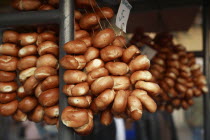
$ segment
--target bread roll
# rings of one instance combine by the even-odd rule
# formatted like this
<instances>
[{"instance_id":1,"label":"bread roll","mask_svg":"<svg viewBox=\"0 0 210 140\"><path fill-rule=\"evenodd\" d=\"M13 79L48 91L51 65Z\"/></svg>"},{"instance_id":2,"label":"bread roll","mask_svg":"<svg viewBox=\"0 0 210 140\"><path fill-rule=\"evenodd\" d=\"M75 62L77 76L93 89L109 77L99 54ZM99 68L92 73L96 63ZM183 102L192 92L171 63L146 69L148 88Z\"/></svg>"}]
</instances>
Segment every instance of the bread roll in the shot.
<instances>
[{"instance_id":1,"label":"bread roll","mask_svg":"<svg viewBox=\"0 0 210 140\"><path fill-rule=\"evenodd\" d=\"M107 89L109 89L113 88L114 84L114 81L112 77L110 76L103 76L105 77L101 77L97 79L93 82L91 86L91 90L92 94L97 95Z\"/></svg>"},{"instance_id":2,"label":"bread roll","mask_svg":"<svg viewBox=\"0 0 210 140\"><path fill-rule=\"evenodd\" d=\"M129 68L127 64L122 62L109 62L105 64L105 67L109 72L110 73L113 75L122 75L120 76L127 74L129 70Z\"/></svg>"},{"instance_id":3,"label":"bread roll","mask_svg":"<svg viewBox=\"0 0 210 140\"><path fill-rule=\"evenodd\" d=\"M104 48L100 51L100 55L102 60L105 61L105 62L114 60L122 56L123 52L123 49L122 48L117 46L111 45L112 46L108 46Z\"/></svg>"},{"instance_id":4,"label":"bread roll","mask_svg":"<svg viewBox=\"0 0 210 140\"><path fill-rule=\"evenodd\" d=\"M136 90L132 91L131 95L133 95L137 97L145 108L150 112L152 113L156 111L157 107L157 106L153 99L149 96L148 95L146 91L138 89L134 89Z\"/></svg>"},{"instance_id":5,"label":"bread roll","mask_svg":"<svg viewBox=\"0 0 210 140\"><path fill-rule=\"evenodd\" d=\"M140 89L145 90L150 94L153 96L157 96L160 92L160 88L158 84L150 82L139 81L135 84L135 88L136 88Z\"/></svg>"},{"instance_id":6,"label":"bread roll","mask_svg":"<svg viewBox=\"0 0 210 140\"><path fill-rule=\"evenodd\" d=\"M18 107L18 100L14 100L14 101L4 104L0 104L0 115L5 116L9 116L13 115L16 111Z\"/></svg>"},{"instance_id":7,"label":"bread roll","mask_svg":"<svg viewBox=\"0 0 210 140\"><path fill-rule=\"evenodd\" d=\"M18 86L16 82L0 82L0 92L2 93L6 93L15 92L18 88Z\"/></svg>"},{"instance_id":8,"label":"bread roll","mask_svg":"<svg viewBox=\"0 0 210 140\"><path fill-rule=\"evenodd\" d=\"M64 82L67 84L75 84L85 82L87 80L87 76L86 73L83 72L78 70L68 70L64 72L64 75L63 79L64 77Z\"/></svg>"},{"instance_id":9,"label":"bread roll","mask_svg":"<svg viewBox=\"0 0 210 140\"><path fill-rule=\"evenodd\" d=\"M19 108L22 112L26 113L31 111L36 107L38 103L37 99L33 97L28 96L26 97L20 101L18 105L18 110Z\"/></svg>"},{"instance_id":10,"label":"bread roll","mask_svg":"<svg viewBox=\"0 0 210 140\"><path fill-rule=\"evenodd\" d=\"M129 92L128 92L124 90L118 90L120 91L116 91L116 95L112 106L112 112L117 113L121 113L125 111L126 110L128 95L129 97Z\"/></svg>"},{"instance_id":11,"label":"bread roll","mask_svg":"<svg viewBox=\"0 0 210 140\"><path fill-rule=\"evenodd\" d=\"M95 99L95 103L98 109L99 110L101 111L106 109L113 101L115 96L115 91L110 89L108 89L104 91L96 98Z\"/></svg>"},{"instance_id":12,"label":"bread roll","mask_svg":"<svg viewBox=\"0 0 210 140\"><path fill-rule=\"evenodd\" d=\"M61 118L62 121L64 125L66 125L68 127L80 127L88 123L89 121L88 111L85 109L74 108L69 106L65 108L62 113Z\"/></svg>"}]
</instances>

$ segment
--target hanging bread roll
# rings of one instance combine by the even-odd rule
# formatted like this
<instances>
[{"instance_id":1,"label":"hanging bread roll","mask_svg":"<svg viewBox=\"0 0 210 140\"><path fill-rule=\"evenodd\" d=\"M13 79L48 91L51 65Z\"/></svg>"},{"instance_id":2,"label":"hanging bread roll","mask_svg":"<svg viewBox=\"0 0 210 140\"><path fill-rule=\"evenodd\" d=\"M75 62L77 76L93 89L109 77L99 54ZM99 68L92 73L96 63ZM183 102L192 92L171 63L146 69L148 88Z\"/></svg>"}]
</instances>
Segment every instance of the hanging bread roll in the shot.
<instances>
[{"instance_id":1,"label":"hanging bread roll","mask_svg":"<svg viewBox=\"0 0 210 140\"><path fill-rule=\"evenodd\" d=\"M111 76L114 81L114 84L113 89L116 90L125 90L129 88L131 84L130 81L130 79L126 76Z\"/></svg>"},{"instance_id":2,"label":"hanging bread roll","mask_svg":"<svg viewBox=\"0 0 210 140\"><path fill-rule=\"evenodd\" d=\"M106 18L109 19L113 17L114 16L114 12L111 8L107 7L103 7L99 9L98 8L96 12L98 16L102 19Z\"/></svg>"},{"instance_id":3,"label":"hanging bread roll","mask_svg":"<svg viewBox=\"0 0 210 140\"><path fill-rule=\"evenodd\" d=\"M102 111L100 118L101 125L102 124L106 126L110 125L111 124L113 120L113 116L110 109L105 109L107 110Z\"/></svg>"},{"instance_id":4,"label":"hanging bread roll","mask_svg":"<svg viewBox=\"0 0 210 140\"><path fill-rule=\"evenodd\" d=\"M79 24L82 29L87 29L85 30L90 29L98 24L99 24L100 20L100 17L96 14L98 13L86 13L88 14L84 14L81 18L79 22Z\"/></svg>"},{"instance_id":5,"label":"hanging bread roll","mask_svg":"<svg viewBox=\"0 0 210 140\"><path fill-rule=\"evenodd\" d=\"M57 75L57 70L51 67L46 66L42 66L42 67L37 68L34 73L34 77L38 80L40 81L43 80L48 77L51 76Z\"/></svg>"},{"instance_id":6,"label":"hanging bread roll","mask_svg":"<svg viewBox=\"0 0 210 140\"><path fill-rule=\"evenodd\" d=\"M37 39L38 35L38 34L34 32L35 33L23 33L19 34L19 39L18 39L21 46L31 45L35 43Z\"/></svg>"},{"instance_id":7,"label":"hanging bread roll","mask_svg":"<svg viewBox=\"0 0 210 140\"><path fill-rule=\"evenodd\" d=\"M24 89L24 92L28 95L34 94L33 93L34 89L35 89L39 82L34 76L32 76L26 80L23 85Z\"/></svg>"},{"instance_id":8,"label":"hanging bread roll","mask_svg":"<svg viewBox=\"0 0 210 140\"><path fill-rule=\"evenodd\" d=\"M64 79L64 82L67 84L75 84L85 82L87 79L87 74L81 71L77 70L68 70L64 72L64 77L63 75Z\"/></svg>"},{"instance_id":9,"label":"hanging bread roll","mask_svg":"<svg viewBox=\"0 0 210 140\"><path fill-rule=\"evenodd\" d=\"M40 33L37 38L36 45L39 45L44 42L47 41L57 42L57 38L53 33L49 32L42 32L44 33Z\"/></svg>"},{"instance_id":10,"label":"hanging bread roll","mask_svg":"<svg viewBox=\"0 0 210 140\"><path fill-rule=\"evenodd\" d=\"M59 115L59 106L57 105L53 106L44 108L44 114L49 117L52 118L60 116Z\"/></svg>"},{"instance_id":11,"label":"hanging bread roll","mask_svg":"<svg viewBox=\"0 0 210 140\"><path fill-rule=\"evenodd\" d=\"M127 107L128 105L128 111L130 115L130 117L134 120L139 120L142 116L142 112L143 110L142 105L139 99L135 96L129 96L128 98L128 102Z\"/></svg>"},{"instance_id":12,"label":"hanging bread roll","mask_svg":"<svg viewBox=\"0 0 210 140\"><path fill-rule=\"evenodd\" d=\"M40 104L45 107L49 107L54 105L58 103L59 93L58 88L53 88L55 89L50 89L43 92L42 92L38 98Z\"/></svg>"},{"instance_id":13,"label":"hanging bread roll","mask_svg":"<svg viewBox=\"0 0 210 140\"><path fill-rule=\"evenodd\" d=\"M65 44L64 47L65 52L69 54L84 54L87 50L87 44L86 46L85 42L78 40L75 40L71 41Z\"/></svg>"},{"instance_id":14,"label":"hanging bread roll","mask_svg":"<svg viewBox=\"0 0 210 140\"><path fill-rule=\"evenodd\" d=\"M150 112L155 112L157 108L157 106L153 99L148 95L146 91L138 89L136 89L130 94L136 96L140 101L145 108Z\"/></svg>"},{"instance_id":15,"label":"hanging bread roll","mask_svg":"<svg viewBox=\"0 0 210 140\"><path fill-rule=\"evenodd\" d=\"M115 34L113 30L109 28L102 30L97 33L93 38L92 42L94 47L99 48L103 48L107 46L113 42L115 38Z\"/></svg>"},{"instance_id":16,"label":"hanging bread roll","mask_svg":"<svg viewBox=\"0 0 210 140\"><path fill-rule=\"evenodd\" d=\"M2 93L6 93L15 92L18 88L18 86L16 82L0 82L0 92Z\"/></svg>"},{"instance_id":17,"label":"hanging bread roll","mask_svg":"<svg viewBox=\"0 0 210 140\"><path fill-rule=\"evenodd\" d=\"M126 63L129 63L133 57L140 54L140 51L136 46L132 45L130 46L124 50L122 57L122 61Z\"/></svg>"},{"instance_id":18,"label":"hanging bread roll","mask_svg":"<svg viewBox=\"0 0 210 140\"><path fill-rule=\"evenodd\" d=\"M89 107L92 100L92 97L90 96L81 96L79 97L68 97L68 103L71 107L72 106L80 108L88 108Z\"/></svg>"},{"instance_id":19,"label":"hanging bread roll","mask_svg":"<svg viewBox=\"0 0 210 140\"><path fill-rule=\"evenodd\" d=\"M0 103L4 104L7 103L8 103L16 99L16 93L14 92L10 93L0 93Z\"/></svg>"},{"instance_id":20,"label":"hanging bread roll","mask_svg":"<svg viewBox=\"0 0 210 140\"><path fill-rule=\"evenodd\" d=\"M75 32L75 38L74 36L75 40L78 40L83 41L81 39L85 37L89 37L89 33L85 30L79 30ZM86 46L88 45L84 42L86 45ZM76 43L76 42L75 41L75 43ZM77 43L78 43L78 42L77 41Z\"/></svg>"},{"instance_id":21,"label":"hanging bread roll","mask_svg":"<svg viewBox=\"0 0 210 140\"><path fill-rule=\"evenodd\" d=\"M2 55L1 57L0 55L0 70L7 71L15 71L17 67L18 59L15 57Z\"/></svg>"},{"instance_id":22,"label":"hanging bread roll","mask_svg":"<svg viewBox=\"0 0 210 140\"><path fill-rule=\"evenodd\" d=\"M60 61L60 65L65 69L75 69L75 70L79 68L79 63L75 58L74 56L70 55L65 55Z\"/></svg>"},{"instance_id":23,"label":"hanging bread roll","mask_svg":"<svg viewBox=\"0 0 210 140\"><path fill-rule=\"evenodd\" d=\"M143 70L147 70L150 66L150 62L146 55L140 55L138 56L132 60L131 61L129 64L129 67L131 71Z\"/></svg>"},{"instance_id":24,"label":"hanging bread roll","mask_svg":"<svg viewBox=\"0 0 210 140\"><path fill-rule=\"evenodd\" d=\"M88 47L87 51L85 52L84 56L87 62L91 62L90 61L99 57L99 50L96 48L92 47Z\"/></svg>"},{"instance_id":25,"label":"hanging bread roll","mask_svg":"<svg viewBox=\"0 0 210 140\"><path fill-rule=\"evenodd\" d=\"M83 55L73 56L69 55L65 55L60 61L61 66L66 69L83 69L86 65L86 60L84 56Z\"/></svg>"},{"instance_id":26,"label":"hanging bread roll","mask_svg":"<svg viewBox=\"0 0 210 140\"><path fill-rule=\"evenodd\" d=\"M5 116L9 116L13 115L16 111L18 107L18 100L13 100L15 101L12 101L8 103L4 104L0 104L0 115Z\"/></svg>"},{"instance_id":27,"label":"hanging bread roll","mask_svg":"<svg viewBox=\"0 0 210 140\"><path fill-rule=\"evenodd\" d=\"M37 68L40 67L47 66L52 67L56 69L58 68L58 61L56 57L51 54L47 54L40 56L37 60L36 66Z\"/></svg>"},{"instance_id":28,"label":"hanging bread roll","mask_svg":"<svg viewBox=\"0 0 210 140\"><path fill-rule=\"evenodd\" d=\"M137 71L133 73L132 74L130 78L132 84L134 84L138 81L152 81L152 75L149 71L143 70L141 71Z\"/></svg>"},{"instance_id":29,"label":"hanging bread roll","mask_svg":"<svg viewBox=\"0 0 210 140\"><path fill-rule=\"evenodd\" d=\"M116 94L114 90L108 89L104 91L96 98L95 99L95 105L97 106L98 110L105 110L113 101L115 97L115 93Z\"/></svg>"},{"instance_id":30,"label":"hanging bread roll","mask_svg":"<svg viewBox=\"0 0 210 140\"><path fill-rule=\"evenodd\" d=\"M5 44L1 44L0 47L0 54L4 55L13 56L17 57L18 55L19 48L18 48L16 44L6 43Z\"/></svg>"},{"instance_id":31,"label":"hanging bread roll","mask_svg":"<svg viewBox=\"0 0 210 140\"><path fill-rule=\"evenodd\" d=\"M88 73L87 77L87 81L89 85L93 83L96 79L102 77L110 75L109 74L108 70L103 67L95 69Z\"/></svg>"},{"instance_id":32,"label":"hanging bread roll","mask_svg":"<svg viewBox=\"0 0 210 140\"><path fill-rule=\"evenodd\" d=\"M122 56L123 52L123 49L122 48L117 46L111 45L112 46L108 46L104 48L100 51L100 55L102 60L105 61L105 62L114 60Z\"/></svg>"},{"instance_id":33,"label":"hanging bread roll","mask_svg":"<svg viewBox=\"0 0 210 140\"><path fill-rule=\"evenodd\" d=\"M127 74L129 70L129 68L127 64L122 62L109 62L105 64L105 67L109 72L110 73L113 75L122 75L120 76Z\"/></svg>"},{"instance_id":34,"label":"hanging bread roll","mask_svg":"<svg viewBox=\"0 0 210 140\"><path fill-rule=\"evenodd\" d=\"M20 57L24 57L27 56L36 55L37 53L37 47L34 45L28 45L26 46L25 46L21 48L20 49L18 53L19 58Z\"/></svg>"},{"instance_id":35,"label":"hanging bread roll","mask_svg":"<svg viewBox=\"0 0 210 140\"><path fill-rule=\"evenodd\" d=\"M21 59L20 58L17 64L18 71L19 70L21 71L32 67L35 67L37 62L37 57L35 56L27 56L25 57Z\"/></svg>"},{"instance_id":36,"label":"hanging bread roll","mask_svg":"<svg viewBox=\"0 0 210 140\"><path fill-rule=\"evenodd\" d=\"M1 76L0 82L9 82L15 80L16 76L16 72L10 72L4 71L0 71L0 78Z\"/></svg>"},{"instance_id":37,"label":"hanging bread roll","mask_svg":"<svg viewBox=\"0 0 210 140\"><path fill-rule=\"evenodd\" d=\"M37 49L39 55L41 56L47 54L51 54L55 56L58 56L58 49L59 49L57 44L54 42L50 41L46 41L40 44L39 45Z\"/></svg>"},{"instance_id":38,"label":"hanging bread roll","mask_svg":"<svg viewBox=\"0 0 210 140\"><path fill-rule=\"evenodd\" d=\"M88 73L94 70L94 69L98 69L99 68L104 67L104 62L100 59L95 59L87 63L86 67L85 68L86 72Z\"/></svg>"},{"instance_id":39,"label":"hanging bread roll","mask_svg":"<svg viewBox=\"0 0 210 140\"><path fill-rule=\"evenodd\" d=\"M123 90L118 90L120 91L116 91L116 93L114 101L112 107L112 112L117 113L115 114L120 113L121 113L125 111L126 109L127 103L127 99L129 95L129 93L127 91Z\"/></svg>"},{"instance_id":40,"label":"hanging bread roll","mask_svg":"<svg viewBox=\"0 0 210 140\"><path fill-rule=\"evenodd\" d=\"M74 128L75 132L79 134L80 135L85 135L83 136L90 134L92 131L94 126L93 121L93 114L91 110L88 110L88 123L84 124L83 126Z\"/></svg>"},{"instance_id":41,"label":"hanging bread roll","mask_svg":"<svg viewBox=\"0 0 210 140\"><path fill-rule=\"evenodd\" d=\"M135 85L135 89L136 88L148 91L152 96L157 96L159 94L160 90L160 89L159 85L155 83L142 81L138 81Z\"/></svg>"},{"instance_id":42,"label":"hanging bread roll","mask_svg":"<svg viewBox=\"0 0 210 140\"><path fill-rule=\"evenodd\" d=\"M24 82L30 77L34 75L35 71L37 68L35 67L32 67L28 68L24 70L19 73L19 78L20 82Z\"/></svg>"},{"instance_id":43,"label":"hanging bread roll","mask_svg":"<svg viewBox=\"0 0 210 140\"><path fill-rule=\"evenodd\" d=\"M38 103L37 99L33 97L28 96L24 98L19 102L18 106L18 110L19 108L22 112L26 113L31 111L36 107Z\"/></svg>"},{"instance_id":44,"label":"hanging bread roll","mask_svg":"<svg viewBox=\"0 0 210 140\"><path fill-rule=\"evenodd\" d=\"M30 120L37 123L42 121L44 116L44 108L40 105L36 106L36 107L33 111L29 113L28 118Z\"/></svg>"},{"instance_id":45,"label":"hanging bread roll","mask_svg":"<svg viewBox=\"0 0 210 140\"><path fill-rule=\"evenodd\" d=\"M91 85L91 90L92 94L97 95L107 89L109 89L113 88L114 84L114 81L112 77L110 76L103 76L105 77L101 77L95 80Z\"/></svg>"},{"instance_id":46,"label":"hanging bread roll","mask_svg":"<svg viewBox=\"0 0 210 140\"><path fill-rule=\"evenodd\" d=\"M2 38L2 42L5 43L13 43L17 44L18 43L19 33L15 31L11 30L7 30L3 32Z\"/></svg>"},{"instance_id":47,"label":"hanging bread roll","mask_svg":"<svg viewBox=\"0 0 210 140\"><path fill-rule=\"evenodd\" d=\"M44 91L49 90L47 89L57 88L59 84L59 78L56 74L55 76L50 76L45 79L41 84L41 90Z\"/></svg>"},{"instance_id":48,"label":"hanging bread roll","mask_svg":"<svg viewBox=\"0 0 210 140\"><path fill-rule=\"evenodd\" d=\"M88 111L85 109L74 108L69 106L65 108L62 113L61 118L62 121L64 125L66 125L68 127L80 127L88 123L89 121Z\"/></svg>"},{"instance_id":49,"label":"hanging bread roll","mask_svg":"<svg viewBox=\"0 0 210 140\"><path fill-rule=\"evenodd\" d=\"M76 96L74 97L79 96L86 95L87 94L89 90L89 86L87 82L82 82L84 83L80 83L75 85L64 85L63 90L64 93L68 96Z\"/></svg>"}]
</instances>

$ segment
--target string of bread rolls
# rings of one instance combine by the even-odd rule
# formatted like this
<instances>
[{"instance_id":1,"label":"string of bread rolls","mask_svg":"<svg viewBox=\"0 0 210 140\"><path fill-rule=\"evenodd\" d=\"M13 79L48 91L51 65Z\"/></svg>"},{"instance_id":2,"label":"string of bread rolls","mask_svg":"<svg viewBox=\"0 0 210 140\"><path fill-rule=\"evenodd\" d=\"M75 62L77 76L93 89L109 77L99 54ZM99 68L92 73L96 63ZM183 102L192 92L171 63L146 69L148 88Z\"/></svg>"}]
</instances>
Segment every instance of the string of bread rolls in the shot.
<instances>
[{"instance_id":1,"label":"string of bread rolls","mask_svg":"<svg viewBox=\"0 0 210 140\"><path fill-rule=\"evenodd\" d=\"M93 114L100 114L100 120L102 124L107 125L111 124L113 117L119 117L127 119L138 120L142 118L143 108L151 112L156 112L157 106L153 98L159 94L160 88L155 82L154 84L152 75L148 70L150 66L150 62L146 55L142 55L139 49L135 45L126 46L126 39L122 36L118 36L112 28L105 28L100 24L103 20L107 21L113 17L114 13L112 9L108 7L104 7L100 8L94 0L88 1L77 0L76 3L78 9L75 12L75 40L67 42L63 47L67 54L60 60L60 65L66 70L63 76L64 82L67 84L63 87L63 91L68 97L68 102L69 106L64 109L61 117L63 124L74 129L77 134L84 135L90 134L94 126L93 121ZM79 9L86 9L82 13Z\"/></svg>"},{"instance_id":2,"label":"string of bread rolls","mask_svg":"<svg viewBox=\"0 0 210 140\"><path fill-rule=\"evenodd\" d=\"M46 31L39 34L35 32L23 33L19 33L12 30L8 30L3 32L3 43L0 48L0 55L12 55L11 59L9 56L2 56L1 66L1 70L12 71L17 71L18 75L14 73L1 71L1 82L7 82L0 84L2 90L7 89L10 94L2 94L6 91L1 91L2 93L1 98L3 102L1 103L6 103L9 101L15 100L13 104L8 104L7 108L2 105L2 112L5 112L6 108L15 110L7 115L12 116L14 120L19 121L24 121L28 119L34 122L40 122L44 120L47 124L56 124L58 119L59 112L57 102L58 104L58 77L57 73L58 67L58 51L57 38L53 32ZM15 82L11 82L18 76L19 87ZM17 99L16 107L14 104Z\"/></svg>"},{"instance_id":3,"label":"string of bread rolls","mask_svg":"<svg viewBox=\"0 0 210 140\"><path fill-rule=\"evenodd\" d=\"M18 56L19 47L15 44L17 44L18 39L16 35L19 33L11 31L7 31L3 33L2 42L3 44L0 45L0 91L0 115L5 116L10 116L14 114L18 108L17 92L16 92L18 89L18 84L16 80L17 75L16 68L17 70Z\"/></svg>"},{"instance_id":4,"label":"string of bread rolls","mask_svg":"<svg viewBox=\"0 0 210 140\"><path fill-rule=\"evenodd\" d=\"M151 38L145 34L141 33L137 33L139 34L135 34L131 42L135 43L140 42L140 44L145 44L150 46L156 50L157 52L156 56L152 60L152 66L150 67L150 71L153 75L155 79L154 80L160 85L161 89L160 95L158 95L155 99L158 105L159 110L171 112L175 109L184 108L182 109L187 109L194 104L193 97L197 97L202 95L203 93L207 93L208 91L206 79L202 72L200 64L196 64L195 57L194 53L189 53L184 46L174 44L173 40L173 36L167 33L161 33L156 35L154 39Z\"/></svg>"}]
</instances>

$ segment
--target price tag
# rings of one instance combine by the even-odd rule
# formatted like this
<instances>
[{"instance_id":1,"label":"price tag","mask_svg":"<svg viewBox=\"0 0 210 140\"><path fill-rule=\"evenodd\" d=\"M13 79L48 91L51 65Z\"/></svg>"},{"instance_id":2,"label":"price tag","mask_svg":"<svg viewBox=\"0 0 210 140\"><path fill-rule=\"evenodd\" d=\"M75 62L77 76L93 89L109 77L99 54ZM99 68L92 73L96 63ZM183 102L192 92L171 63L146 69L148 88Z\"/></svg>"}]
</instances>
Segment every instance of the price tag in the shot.
<instances>
[{"instance_id":1,"label":"price tag","mask_svg":"<svg viewBox=\"0 0 210 140\"><path fill-rule=\"evenodd\" d=\"M132 7L127 0L121 0L121 3L119 8L118 11L116 19L116 26L121 29L125 32L126 32L126 28L128 19L129 17L130 11Z\"/></svg>"},{"instance_id":2,"label":"price tag","mask_svg":"<svg viewBox=\"0 0 210 140\"><path fill-rule=\"evenodd\" d=\"M157 51L146 45L144 46L142 46L141 49L141 54L146 55L147 55L148 59L151 60L157 53Z\"/></svg>"}]
</instances>

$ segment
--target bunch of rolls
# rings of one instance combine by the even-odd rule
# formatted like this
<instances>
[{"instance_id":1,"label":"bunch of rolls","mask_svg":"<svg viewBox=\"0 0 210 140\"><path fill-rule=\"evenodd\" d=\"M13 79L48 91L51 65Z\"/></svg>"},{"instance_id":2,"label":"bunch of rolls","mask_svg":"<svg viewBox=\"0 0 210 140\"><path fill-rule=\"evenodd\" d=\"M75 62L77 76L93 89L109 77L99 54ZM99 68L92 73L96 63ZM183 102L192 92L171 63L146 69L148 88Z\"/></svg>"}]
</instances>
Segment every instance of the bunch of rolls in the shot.
<instances>
[{"instance_id":1,"label":"bunch of rolls","mask_svg":"<svg viewBox=\"0 0 210 140\"><path fill-rule=\"evenodd\" d=\"M165 110L171 113L175 109L184 108L182 109L187 109L194 104L193 97L196 97L208 92L208 90L205 77L202 73L200 65L196 64L195 57L193 53L188 53L185 48L181 45L174 45L171 35L164 33L158 34L154 40L156 50L158 51L157 55L152 59L152 65L150 71L153 75L160 86L161 90L160 95L155 98L157 102L160 110Z\"/></svg>"},{"instance_id":2,"label":"bunch of rolls","mask_svg":"<svg viewBox=\"0 0 210 140\"><path fill-rule=\"evenodd\" d=\"M3 44L0 45L0 115L5 116L10 116L14 114L18 108L17 92L18 88L18 84L16 80L17 75L16 68L17 70L18 56L19 47L16 45L18 41L17 35L18 37L18 33L13 31L5 31L3 35L3 41L2 39Z\"/></svg>"},{"instance_id":3,"label":"bunch of rolls","mask_svg":"<svg viewBox=\"0 0 210 140\"><path fill-rule=\"evenodd\" d=\"M32 11L37 10L53 10L58 8L59 4L59 0L13 0L11 4L13 8L21 11L30 11L34 10Z\"/></svg>"},{"instance_id":4,"label":"bunch of rolls","mask_svg":"<svg viewBox=\"0 0 210 140\"><path fill-rule=\"evenodd\" d=\"M157 106L153 99L153 98L159 94L160 88L155 82L154 84L152 75L148 70L150 66L150 62L146 55L141 55L139 49L133 45L126 47L126 39L122 36L117 36L112 28L104 28L100 27L100 21L110 19L115 15L112 9L108 7L98 7L96 1L91 1L77 0L76 3L78 8L84 8L89 11L82 14L79 10L75 11L75 40L66 43L63 48L67 54L60 60L60 66L66 70L63 76L64 81L66 84L63 88L63 92L68 98L68 102L69 106L64 109L61 115L61 117L63 124L74 129L77 134L86 135L90 133L94 127L93 120L93 114L100 114L101 123L108 126L112 121L113 117L129 118L133 120L138 120L142 117L143 109L145 109L151 112L156 112Z\"/></svg>"},{"instance_id":5,"label":"bunch of rolls","mask_svg":"<svg viewBox=\"0 0 210 140\"><path fill-rule=\"evenodd\" d=\"M30 119L35 121L32 114L39 115L39 116L36 116L36 121L41 119L39 114L42 114L42 106L40 110L39 108L38 101L36 97L34 95L34 88L37 86L38 82L34 77L34 73L36 69L37 55L37 46L35 45L37 38L38 34L34 32L29 32L31 33L18 33L18 45L20 49L19 48L18 54L19 60L17 64L18 75L18 79L20 83L19 86L17 93L19 100L18 108L17 112L13 115L13 118L18 121L18 116L25 116L25 119Z\"/></svg>"},{"instance_id":6,"label":"bunch of rolls","mask_svg":"<svg viewBox=\"0 0 210 140\"><path fill-rule=\"evenodd\" d=\"M0 52L2 56L0 63L1 68L0 77L2 83L1 84L1 93L5 93L1 95L2 102L1 109L1 115L8 116L12 116L13 119L17 121L24 121L28 119L34 122L40 122L43 120L48 124L53 125L57 123L59 113L58 104L58 95L59 97L58 88L58 53L57 36L52 32L46 31L39 34L35 32L23 33L19 33L15 31L8 30L3 33L3 42L5 43L0 46ZM18 77L19 85L13 80ZM14 71L18 72L17 76ZM6 55L12 55L10 56L4 56ZM12 113L12 109L14 110ZM13 101L10 103L8 102ZM5 105L4 107L3 102Z\"/></svg>"},{"instance_id":7,"label":"bunch of rolls","mask_svg":"<svg viewBox=\"0 0 210 140\"><path fill-rule=\"evenodd\" d=\"M39 57L37 60L36 65L37 69L34 73L34 77L39 81L39 83L35 89L35 96L37 97L40 104L44 109L44 114L43 119L47 124L52 125L53 125L57 124L59 115L59 108L58 104L59 96L59 88L58 90L59 84L59 80L58 71L59 67L58 60L59 48L57 43L58 39L55 33L56 32L48 31L44 31L40 33L39 33L36 44L38 45L37 50Z\"/></svg>"}]
</instances>

